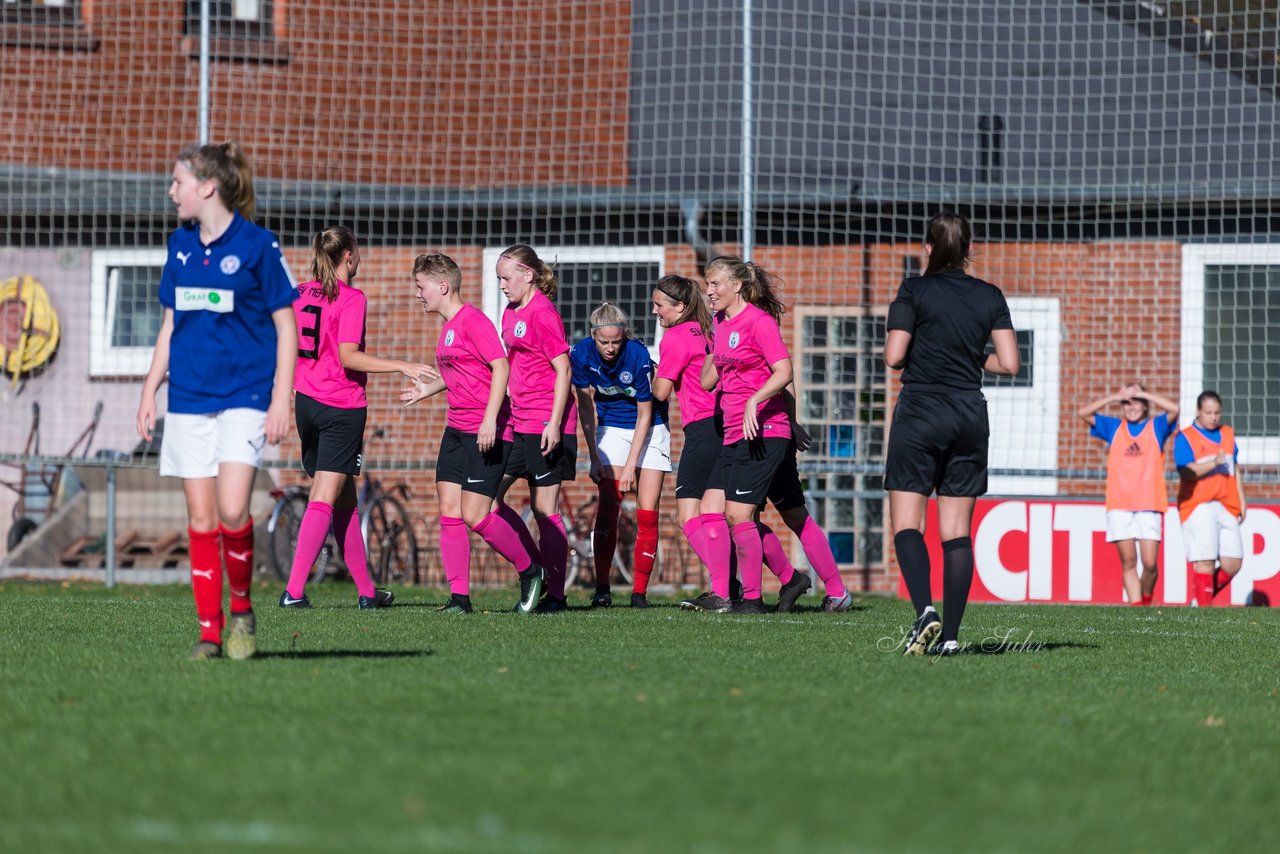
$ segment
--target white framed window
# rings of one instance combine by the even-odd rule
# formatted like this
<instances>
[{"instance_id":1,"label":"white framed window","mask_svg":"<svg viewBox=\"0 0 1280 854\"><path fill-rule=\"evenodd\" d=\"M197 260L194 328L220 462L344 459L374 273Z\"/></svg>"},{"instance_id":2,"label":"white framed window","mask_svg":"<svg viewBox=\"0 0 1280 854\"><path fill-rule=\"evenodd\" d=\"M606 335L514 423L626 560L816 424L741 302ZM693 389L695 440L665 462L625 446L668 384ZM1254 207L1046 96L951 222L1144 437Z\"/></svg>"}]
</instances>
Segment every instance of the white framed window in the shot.
<instances>
[{"instance_id":1,"label":"white framed window","mask_svg":"<svg viewBox=\"0 0 1280 854\"><path fill-rule=\"evenodd\" d=\"M1216 390L1223 400L1223 421L1234 429L1242 463L1280 465L1280 244L1219 244L1215 245L1184 245L1182 252L1182 282L1180 423L1185 427L1195 419L1197 395L1206 390Z\"/></svg>"},{"instance_id":2,"label":"white framed window","mask_svg":"<svg viewBox=\"0 0 1280 854\"><path fill-rule=\"evenodd\" d=\"M812 445L798 459L810 512L826 534L838 564L846 568L878 566L884 563L886 495L882 487L887 415L887 373L883 358L887 310L882 308L795 306L796 344L793 355L796 368L797 412L799 422L811 433Z\"/></svg>"},{"instance_id":3,"label":"white framed window","mask_svg":"<svg viewBox=\"0 0 1280 854\"><path fill-rule=\"evenodd\" d=\"M590 334L589 314L606 300L619 306L629 315L637 338L649 347L652 357L656 360L663 329L651 313L651 297L654 286L665 270L665 249L661 245L629 247L534 247L542 261L554 266L559 288L554 301L565 323L566 335L571 346ZM507 306L496 277L496 264L505 247L485 249L483 254L484 274L483 309L500 330L502 313Z\"/></svg>"},{"instance_id":4,"label":"white framed window","mask_svg":"<svg viewBox=\"0 0 1280 854\"><path fill-rule=\"evenodd\" d=\"M268 40L274 37L272 0L212 0L209 4L211 35L216 38L261 39ZM200 0L186 0L186 31L188 35L198 36L200 31Z\"/></svg>"},{"instance_id":5,"label":"white framed window","mask_svg":"<svg viewBox=\"0 0 1280 854\"><path fill-rule=\"evenodd\" d=\"M11 23L32 24L46 26L73 26L79 24L79 0L0 0L0 22Z\"/></svg>"},{"instance_id":6,"label":"white framed window","mask_svg":"<svg viewBox=\"0 0 1280 854\"><path fill-rule=\"evenodd\" d=\"M91 377L127 377L144 376L149 368L156 338L164 311L157 298L159 281L167 255L164 249L142 250L100 250L92 253L89 362Z\"/></svg>"},{"instance_id":7,"label":"white framed window","mask_svg":"<svg viewBox=\"0 0 1280 854\"><path fill-rule=\"evenodd\" d=\"M1016 475L989 477L988 493L1008 495L1052 495L1058 492L1058 453L1060 398L1060 356L1062 336L1059 299L1054 298L1008 297L1007 301L1021 352L1021 370L1016 377L1005 378L983 373L983 394L987 398L991 432L988 453L988 468L1016 471Z\"/></svg>"}]
</instances>

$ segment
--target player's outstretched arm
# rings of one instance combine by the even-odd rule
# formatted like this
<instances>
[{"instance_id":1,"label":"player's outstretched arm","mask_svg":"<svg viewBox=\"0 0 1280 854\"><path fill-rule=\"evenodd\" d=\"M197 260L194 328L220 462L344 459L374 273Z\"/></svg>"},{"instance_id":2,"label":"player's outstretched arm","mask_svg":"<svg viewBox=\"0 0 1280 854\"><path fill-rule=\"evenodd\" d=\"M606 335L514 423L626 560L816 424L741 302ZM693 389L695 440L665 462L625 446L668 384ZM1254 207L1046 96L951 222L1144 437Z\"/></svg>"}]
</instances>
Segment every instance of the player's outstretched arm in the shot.
<instances>
[{"instance_id":1,"label":"player's outstretched arm","mask_svg":"<svg viewBox=\"0 0 1280 854\"><path fill-rule=\"evenodd\" d=\"M432 370L432 366L400 360L382 358L360 351L359 345L353 342L341 342L339 346L339 355L343 367L349 370L367 373L400 373L410 380L417 379L420 375L427 374Z\"/></svg>"}]
</instances>

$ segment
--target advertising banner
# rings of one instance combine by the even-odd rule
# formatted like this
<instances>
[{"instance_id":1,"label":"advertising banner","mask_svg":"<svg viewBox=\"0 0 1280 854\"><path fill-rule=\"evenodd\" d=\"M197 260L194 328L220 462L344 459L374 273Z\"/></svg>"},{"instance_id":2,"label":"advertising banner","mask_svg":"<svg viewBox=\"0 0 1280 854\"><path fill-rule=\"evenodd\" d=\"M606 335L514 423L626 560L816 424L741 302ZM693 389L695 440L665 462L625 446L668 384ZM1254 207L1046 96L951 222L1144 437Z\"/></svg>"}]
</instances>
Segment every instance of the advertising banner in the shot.
<instances>
[{"instance_id":1,"label":"advertising banner","mask_svg":"<svg viewBox=\"0 0 1280 854\"><path fill-rule=\"evenodd\" d=\"M1105 507L1101 501L979 498L973 520L975 571L970 601L1120 604L1126 603L1116 546L1105 541ZM1242 569L1229 586L1216 596L1213 605L1245 605L1256 590L1267 603L1280 603L1280 505L1249 504L1242 528L1245 555ZM1175 505L1166 512L1159 561L1160 572L1154 599L1155 605L1186 605L1193 598L1182 544L1180 520ZM940 603L942 598L942 553L937 532L936 501L930 502L926 539L931 559L934 598ZM899 576L899 595L908 596Z\"/></svg>"}]
</instances>

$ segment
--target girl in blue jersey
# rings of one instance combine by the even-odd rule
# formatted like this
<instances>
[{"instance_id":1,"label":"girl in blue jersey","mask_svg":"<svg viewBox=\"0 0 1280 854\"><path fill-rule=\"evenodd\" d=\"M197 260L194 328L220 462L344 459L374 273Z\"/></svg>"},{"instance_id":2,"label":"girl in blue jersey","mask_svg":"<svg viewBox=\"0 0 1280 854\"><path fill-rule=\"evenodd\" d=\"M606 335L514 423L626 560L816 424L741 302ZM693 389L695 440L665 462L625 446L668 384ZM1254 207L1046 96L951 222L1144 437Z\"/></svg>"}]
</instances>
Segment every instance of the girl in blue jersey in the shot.
<instances>
[{"instance_id":1,"label":"girl in blue jersey","mask_svg":"<svg viewBox=\"0 0 1280 854\"><path fill-rule=\"evenodd\" d=\"M297 341L292 305L296 292L275 236L251 222L255 200L250 165L237 142L189 147L178 155L169 192L182 224L170 237L158 295L164 311L151 366L144 383L136 420L139 434L150 442L157 415L157 390L168 375L169 386L167 415L160 456L160 475L182 477L188 512L192 585L201 636L190 657L201 661L223 653L222 568L225 561L230 590L230 618L226 654L233 659L249 658L256 652L255 621L249 597L253 566L253 524L248 511L252 485L264 445L279 443L288 430Z\"/></svg>"},{"instance_id":2,"label":"girl in blue jersey","mask_svg":"<svg viewBox=\"0 0 1280 854\"><path fill-rule=\"evenodd\" d=\"M606 302L591 314L591 336L577 343L570 353L573 386L578 399L578 412L590 458L590 477L599 487L599 501L593 537L596 589L591 601L592 607L608 607L613 603L608 580L618 538L618 525L622 496L634 488L638 493L637 534L634 550L634 582L631 607L649 607L646 594L657 551L657 511L665 473L672 471L666 401L655 402L652 391L652 364L648 348L634 337L628 317L619 307Z\"/></svg>"}]
</instances>

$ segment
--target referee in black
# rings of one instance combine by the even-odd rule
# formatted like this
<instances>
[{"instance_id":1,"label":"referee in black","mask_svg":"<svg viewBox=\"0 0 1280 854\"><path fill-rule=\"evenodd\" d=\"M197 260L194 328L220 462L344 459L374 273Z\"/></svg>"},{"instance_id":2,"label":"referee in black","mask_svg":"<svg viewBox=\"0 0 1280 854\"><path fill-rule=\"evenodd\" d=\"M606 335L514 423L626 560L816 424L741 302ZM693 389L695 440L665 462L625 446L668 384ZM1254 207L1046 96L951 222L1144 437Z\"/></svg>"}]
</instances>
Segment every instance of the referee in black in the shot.
<instances>
[{"instance_id":1,"label":"referee in black","mask_svg":"<svg viewBox=\"0 0 1280 854\"><path fill-rule=\"evenodd\" d=\"M974 566L970 525L976 497L986 492L989 428L986 401L981 391L981 371L1008 376L1019 372L1020 357L1006 299L999 288L964 272L970 260L971 226L962 216L944 212L930 218L924 244L929 263L923 276L905 279L889 309L884 357L889 368L902 371L902 387L894 411L887 452L885 480L897 558L916 613L915 623L904 644L904 655L925 655L941 630L942 640L932 653L945 656L958 652L958 631L967 602ZM944 614L940 622L931 597L930 560L923 536L929 496L936 491L944 573ZM987 352L988 340L994 344L994 353Z\"/></svg>"}]
</instances>

